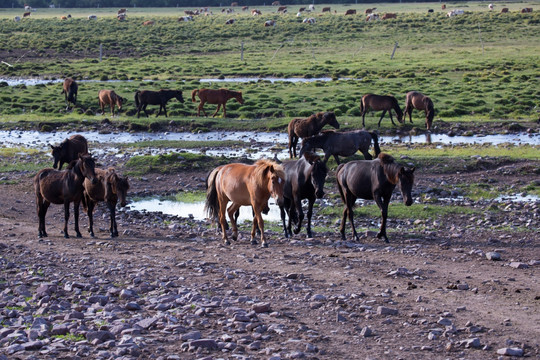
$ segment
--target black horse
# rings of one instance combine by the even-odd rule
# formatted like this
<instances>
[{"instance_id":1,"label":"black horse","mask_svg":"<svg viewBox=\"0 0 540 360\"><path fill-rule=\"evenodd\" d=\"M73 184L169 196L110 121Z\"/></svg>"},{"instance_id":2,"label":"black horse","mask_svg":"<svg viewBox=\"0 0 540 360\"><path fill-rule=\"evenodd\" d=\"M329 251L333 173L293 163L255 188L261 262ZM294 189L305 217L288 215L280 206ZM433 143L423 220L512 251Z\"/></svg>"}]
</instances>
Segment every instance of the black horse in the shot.
<instances>
[{"instance_id":1,"label":"black horse","mask_svg":"<svg viewBox=\"0 0 540 360\"><path fill-rule=\"evenodd\" d=\"M153 105L160 105L159 111L156 116L157 117L162 113L162 108L166 117L167 117L166 105L169 100L175 98L182 103L184 103L182 92L178 90L166 90L162 89L158 91L144 90L140 91L136 91L135 96L135 102L137 109L137 117L139 118L141 109L142 109L148 118L148 113L146 112L146 108L148 104Z\"/></svg>"},{"instance_id":2,"label":"black horse","mask_svg":"<svg viewBox=\"0 0 540 360\"><path fill-rule=\"evenodd\" d=\"M50 145L52 149L52 153L54 160L53 168L56 169L61 170L64 163L68 164L72 161L78 159L79 154L88 154L88 144L86 139L81 135L76 134L65 140L57 146Z\"/></svg>"},{"instance_id":3,"label":"black horse","mask_svg":"<svg viewBox=\"0 0 540 360\"><path fill-rule=\"evenodd\" d=\"M382 222L377 238L383 238L387 243L386 226L388 207L393 191L398 183L406 206L410 206L413 202L411 192L414 181L414 172L415 168L408 168L394 162L394 158L387 154L381 153L376 160L364 160L352 161L341 165L337 168L336 175L339 190L341 198L345 205L343 216L340 228L341 237L345 241L345 227L347 215L350 219L354 239L359 240L358 235L354 226L353 213L353 207L357 198L369 200L375 200L382 213Z\"/></svg>"},{"instance_id":4,"label":"black horse","mask_svg":"<svg viewBox=\"0 0 540 360\"><path fill-rule=\"evenodd\" d=\"M372 139L376 157L380 152L378 141L378 137L375 133L362 130L358 130L345 132L336 132L332 130L327 130L318 135L307 138L302 141L302 146L300 152L300 157L307 151L311 151L318 148L323 149L325 154L324 161L325 164L330 156L333 156L339 166L340 162L338 156L350 156L354 154L358 151L361 151L366 160L371 160L373 156L368 152Z\"/></svg>"},{"instance_id":5,"label":"black horse","mask_svg":"<svg viewBox=\"0 0 540 360\"><path fill-rule=\"evenodd\" d=\"M282 165L286 175L284 191L284 200L282 204L279 204L284 231L286 237L292 236L291 225L292 220L296 222L295 234L299 234L304 216L302 209L302 199L308 199L307 226L307 236L312 238L311 225L311 221L313 210L313 204L317 198L322 198L324 194L323 186L328 172L327 167L320 157L310 152L306 152L299 160L284 162ZM285 211L290 218L287 226L285 222Z\"/></svg>"}]
</instances>

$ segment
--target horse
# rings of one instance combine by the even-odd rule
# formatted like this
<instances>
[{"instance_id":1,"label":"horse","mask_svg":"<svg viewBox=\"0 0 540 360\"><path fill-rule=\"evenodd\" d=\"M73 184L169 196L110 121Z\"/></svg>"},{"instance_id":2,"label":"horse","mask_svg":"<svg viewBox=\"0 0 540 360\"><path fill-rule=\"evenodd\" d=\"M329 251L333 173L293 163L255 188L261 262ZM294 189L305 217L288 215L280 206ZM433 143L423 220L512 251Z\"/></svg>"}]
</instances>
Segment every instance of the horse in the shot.
<instances>
[{"instance_id":1,"label":"horse","mask_svg":"<svg viewBox=\"0 0 540 360\"><path fill-rule=\"evenodd\" d=\"M320 112L304 119L300 118L292 119L288 125L289 153L290 158L296 157L296 147L300 138L305 138L313 136L319 133L324 126L328 124L339 130L340 126L338 123L334 112Z\"/></svg>"},{"instance_id":2,"label":"horse","mask_svg":"<svg viewBox=\"0 0 540 360\"><path fill-rule=\"evenodd\" d=\"M251 165L236 163L223 165L213 170L210 174L207 181L208 185L205 206L205 210L211 220L218 217L222 232L222 238L225 245L230 244L226 234L227 222L224 212L228 212L233 232L232 239L236 240L238 236L238 230L234 213L242 206L253 206L254 218L251 234L251 244L257 245L255 238L256 228L261 231L261 247L268 247L264 234L264 224L261 213L267 208L267 202L272 195L278 204L282 204L285 179L285 174L281 165L269 160L262 159ZM227 205L230 200L232 204L227 210Z\"/></svg>"},{"instance_id":3,"label":"horse","mask_svg":"<svg viewBox=\"0 0 540 360\"><path fill-rule=\"evenodd\" d=\"M346 9L345 15L353 15L357 14L357 13L356 9L348 9L347 11Z\"/></svg>"},{"instance_id":4,"label":"horse","mask_svg":"<svg viewBox=\"0 0 540 360\"><path fill-rule=\"evenodd\" d=\"M92 183L89 179L85 179L83 184L84 190L82 201L84 210L86 211L89 218L89 226L88 230L91 237L94 237L93 224L93 213L96 203L100 201L105 201L110 213L110 237L119 237L115 215L116 205L119 200L122 207L126 207L126 196L130 186L127 177L121 177L116 173L114 168L110 168L106 170L102 169L94 169L98 180L96 183Z\"/></svg>"},{"instance_id":5,"label":"horse","mask_svg":"<svg viewBox=\"0 0 540 360\"><path fill-rule=\"evenodd\" d=\"M197 95L200 100L197 111L197 116L200 116L201 109L206 117L207 115L204 109L204 103L217 104L218 106L215 112L212 116L214 118L219 111L222 105L223 107L223 117L226 118L226 104L228 100L233 98L241 104L244 104L244 100L242 96L242 92L238 91L234 91L222 88L217 90L213 89L207 89L205 88L201 89L196 89L192 91L192 102L196 102L195 96Z\"/></svg>"},{"instance_id":6,"label":"horse","mask_svg":"<svg viewBox=\"0 0 540 360\"><path fill-rule=\"evenodd\" d=\"M153 105L160 105L159 111L156 117L160 115L163 109L165 116L167 117L166 105L169 100L175 97L179 102L184 103L184 99L180 90L168 90L162 89L158 91L144 90L140 91L136 91L135 96L135 102L137 110L137 117L139 118L141 109L142 109L148 118L148 114L146 108L148 104Z\"/></svg>"},{"instance_id":7,"label":"horse","mask_svg":"<svg viewBox=\"0 0 540 360\"><path fill-rule=\"evenodd\" d=\"M88 154L88 147L87 140L81 135L76 134L65 140L57 146L51 145L52 151L52 155L54 159L53 168L56 169L61 170L64 163L69 163L79 157L79 154Z\"/></svg>"},{"instance_id":8,"label":"horse","mask_svg":"<svg viewBox=\"0 0 540 360\"><path fill-rule=\"evenodd\" d=\"M411 116L413 108L416 109L425 111L426 119L426 127L429 131L431 128L434 116L434 107L433 102L430 97L426 96L419 92L415 91L411 91L406 94L406 104L404 113L409 115L410 122L412 123L412 118Z\"/></svg>"},{"instance_id":9,"label":"horse","mask_svg":"<svg viewBox=\"0 0 540 360\"><path fill-rule=\"evenodd\" d=\"M376 160L364 160L352 161L341 165L337 168L336 175L339 193L345 206L341 223L340 230L342 240L346 240L345 233L345 226L348 215L351 225L354 239L359 240L354 224L353 213L353 207L357 198L368 200L374 200L381 211L382 217L382 221L377 238L383 238L385 242L388 242L386 231L386 226L388 211L388 207L393 191L398 183L406 206L410 206L413 202L411 192L414 181L414 174L415 168L410 168L400 165L394 161L393 157L385 153L381 153Z\"/></svg>"},{"instance_id":10,"label":"horse","mask_svg":"<svg viewBox=\"0 0 540 360\"><path fill-rule=\"evenodd\" d=\"M396 125L393 120L391 110L393 109L396 113L398 121L402 124L403 113L400 107L396 98L392 96L384 96L371 94L367 94L362 97L360 104L360 107L362 119L362 123L365 128L365 115L370 108L375 111L384 110L380 118L378 124L379 128L382 120L382 119L388 110L388 112L393 125Z\"/></svg>"},{"instance_id":11,"label":"horse","mask_svg":"<svg viewBox=\"0 0 540 360\"><path fill-rule=\"evenodd\" d=\"M323 149L325 156L323 162L326 163L332 154L339 166L340 162L338 156L350 156L361 150L366 160L372 160L372 156L368 151L372 140L376 156L380 154L380 148L378 142L378 137L376 133L362 130L357 130L345 132L336 132L331 130L321 132L321 134L303 140L300 155L301 156L307 151L312 151L317 148Z\"/></svg>"},{"instance_id":12,"label":"horse","mask_svg":"<svg viewBox=\"0 0 540 360\"><path fill-rule=\"evenodd\" d=\"M382 20L391 19L397 19L397 14L395 13L386 13L382 16Z\"/></svg>"},{"instance_id":13,"label":"horse","mask_svg":"<svg viewBox=\"0 0 540 360\"><path fill-rule=\"evenodd\" d=\"M34 187L36 198L37 212L39 220L38 233L39 238L47 236L45 225L45 218L49 204L64 204L64 209L65 219L63 232L65 238L69 238L67 227L69 216L69 206L72 201L74 205L75 230L77 237L82 237L79 228L79 205L83 196L83 180L88 179L93 183L97 182L95 171L95 160L88 154L79 154L78 159L71 162L66 170L61 171L48 168L40 170L34 178Z\"/></svg>"},{"instance_id":14,"label":"horse","mask_svg":"<svg viewBox=\"0 0 540 360\"><path fill-rule=\"evenodd\" d=\"M331 11L331 7L323 7L322 9L322 13L326 12L330 12Z\"/></svg>"},{"instance_id":15,"label":"horse","mask_svg":"<svg viewBox=\"0 0 540 360\"><path fill-rule=\"evenodd\" d=\"M77 95L78 89L78 85L74 79L72 78L66 78L63 83L63 89L61 93L65 95L66 109L67 110L69 110L69 102L71 102L75 107L76 105Z\"/></svg>"},{"instance_id":16,"label":"horse","mask_svg":"<svg viewBox=\"0 0 540 360\"><path fill-rule=\"evenodd\" d=\"M307 234L308 238L312 238L311 225L311 221L313 210L313 205L316 199L324 197L324 185L328 170L325 164L320 157L310 152L306 152L302 158L285 162L282 165L285 172L284 201L279 205L284 232L286 238L292 237L291 224L293 219L296 223L295 234L299 234L304 216L302 209L302 199L308 199L307 224ZM285 211L289 218L288 225L286 225L285 218Z\"/></svg>"},{"instance_id":17,"label":"horse","mask_svg":"<svg viewBox=\"0 0 540 360\"><path fill-rule=\"evenodd\" d=\"M124 100L123 98L115 93L114 90L100 90L98 93L98 97L99 105L102 111L102 115L104 115L104 108L107 103L110 107L112 116L114 116L114 110L115 104L118 108L118 111L121 111Z\"/></svg>"}]
</instances>

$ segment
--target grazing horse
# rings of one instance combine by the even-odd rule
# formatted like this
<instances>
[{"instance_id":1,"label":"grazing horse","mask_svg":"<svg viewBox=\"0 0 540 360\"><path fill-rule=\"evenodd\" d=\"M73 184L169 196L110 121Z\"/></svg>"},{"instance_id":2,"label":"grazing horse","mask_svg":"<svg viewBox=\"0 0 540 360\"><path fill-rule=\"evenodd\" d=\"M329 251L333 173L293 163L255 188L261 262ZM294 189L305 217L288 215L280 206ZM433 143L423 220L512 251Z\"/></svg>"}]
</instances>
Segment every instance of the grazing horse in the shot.
<instances>
[{"instance_id":1,"label":"grazing horse","mask_svg":"<svg viewBox=\"0 0 540 360\"><path fill-rule=\"evenodd\" d=\"M356 9L348 9L347 11L346 9L345 15L355 15L357 13Z\"/></svg>"},{"instance_id":2,"label":"grazing horse","mask_svg":"<svg viewBox=\"0 0 540 360\"><path fill-rule=\"evenodd\" d=\"M53 168L56 169L61 170L64 163L69 163L74 160L78 159L79 154L88 154L88 147L87 140L81 135L76 134L65 140L57 146L51 145L52 151L52 155L54 159Z\"/></svg>"},{"instance_id":3,"label":"grazing horse","mask_svg":"<svg viewBox=\"0 0 540 360\"><path fill-rule=\"evenodd\" d=\"M310 152L306 152L303 157L298 160L287 161L282 164L286 176L284 190L284 202L280 206L281 219L282 219L285 237L292 237L291 224L293 220L296 222L295 234L299 234L304 216L302 209L302 199L308 199L307 223L307 237L312 238L311 225L311 221L313 210L313 205L316 199L324 197L324 184L328 171L327 167L320 157ZM285 211L289 218L288 225L286 225L285 218Z\"/></svg>"},{"instance_id":4,"label":"grazing horse","mask_svg":"<svg viewBox=\"0 0 540 360\"><path fill-rule=\"evenodd\" d=\"M207 115L204 109L204 103L217 104L218 106L215 112L212 117L216 116L222 105L223 107L223 117L226 118L226 104L228 100L233 98L242 105L245 102L242 96L242 92L238 91L234 91L222 88L217 90L213 89L207 89L205 88L201 89L196 89L192 91L192 102L196 102L195 96L197 95L200 100L197 111L197 116L200 116L201 109L206 117Z\"/></svg>"},{"instance_id":5,"label":"grazing horse","mask_svg":"<svg viewBox=\"0 0 540 360\"><path fill-rule=\"evenodd\" d=\"M331 7L323 7L322 9L322 13L326 12L330 12L331 11Z\"/></svg>"},{"instance_id":6,"label":"grazing horse","mask_svg":"<svg viewBox=\"0 0 540 360\"><path fill-rule=\"evenodd\" d=\"M101 109L103 116L104 112L104 108L106 104L110 106L112 116L114 116L114 109L115 105L118 107L118 111L121 111L124 100L123 98L115 93L114 90L100 90L98 93L98 97L99 105Z\"/></svg>"},{"instance_id":7,"label":"grazing horse","mask_svg":"<svg viewBox=\"0 0 540 360\"><path fill-rule=\"evenodd\" d=\"M264 23L264 27L271 27L276 26L276 22L273 20L268 20Z\"/></svg>"},{"instance_id":8,"label":"grazing horse","mask_svg":"<svg viewBox=\"0 0 540 360\"><path fill-rule=\"evenodd\" d=\"M110 213L110 237L118 237L117 223L115 217L116 205L119 200L122 207L126 207L126 196L130 186L127 177L121 177L116 173L114 168L110 168L106 170L102 169L95 169L96 176L98 180L95 184L86 178L83 184L84 188L84 192L82 201L84 210L86 211L89 218L89 226L88 230L91 237L94 237L93 224L93 212L96 204L100 201L105 201Z\"/></svg>"},{"instance_id":9,"label":"grazing horse","mask_svg":"<svg viewBox=\"0 0 540 360\"><path fill-rule=\"evenodd\" d=\"M382 119L388 110L388 112L393 125L396 125L393 120L391 111L392 109L396 112L397 118L400 123L402 122L403 113L400 107L396 98L392 96L384 96L371 94L367 94L362 97L360 105L363 126L365 127L365 115L369 109L377 111L384 110L379 120L378 124L379 128L382 120Z\"/></svg>"},{"instance_id":10,"label":"grazing horse","mask_svg":"<svg viewBox=\"0 0 540 360\"><path fill-rule=\"evenodd\" d=\"M376 160L364 160L352 161L341 165L337 168L336 175L337 182L340 195L345 207L340 228L341 237L345 241L345 227L347 215L351 224L354 239L359 240L354 224L354 220L353 207L357 198L368 200L375 200L382 214L382 222L377 238L382 238L387 242L386 226L388 211L388 207L393 191L398 183L406 206L410 206L413 202L411 192L414 181L414 174L415 168L407 168L395 162L393 157L385 153L381 153Z\"/></svg>"},{"instance_id":11,"label":"grazing horse","mask_svg":"<svg viewBox=\"0 0 540 360\"><path fill-rule=\"evenodd\" d=\"M319 133L324 126L328 124L339 130L340 126L338 123L334 112L320 112L304 119L296 118L291 120L288 126L289 152L290 158L297 157L296 150L299 138L305 138L313 136Z\"/></svg>"},{"instance_id":12,"label":"grazing horse","mask_svg":"<svg viewBox=\"0 0 540 360\"><path fill-rule=\"evenodd\" d=\"M501 13L508 13L509 12L509 8L502 8L501 11Z\"/></svg>"},{"instance_id":13,"label":"grazing horse","mask_svg":"<svg viewBox=\"0 0 540 360\"><path fill-rule=\"evenodd\" d=\"M158 91L144 90L140 91L136 91L135 96L135 102L137 110L137 117L139 118L141 109L142 109L148 118L148 113L146 112L146 108L148 104L153 105L160 105L159 111L156 116L157 117L161 114L162 110L167 118L166 104L171 98L176 98L179 102L184 103L184 99L180 90L168 90L162 89Z\"/></svg>"},{"instance_id":14,"label":"grazing horse","mask_svg":"<svg viewBox=\"0 0 540 360\"><path fill-rule=\"evenodd\" d=\"M223 165L213 170L210 174L207 181L208 186L205 207L210 219L219 217L222 233L222 238L225 245L230 245L226 232L227 223L225 214L227 210L233 231L232 239L236 240L238 236L238 230L234 213L242 206L253 206L254 218L251 234L251 244L258 244L255 239L256 229L261 231L261 247L268 247L264 234L264 224L261 213L267 208L267 202L271 195L278 204L282 204L285 179L285 174L282 167L273 161L262 159L251 165L236 163ZM233 204L227 209L227 205L230 200Z\"/></svg>"},{"instance_id":15,"label":"grazing horse","mask_svg":"<svg viewBox=\"0 0 540 360\"><path fill-rule=\"evenodd\" d=\"M63 83L63 89L61 93L65 95L66 109L67 110L69 110L69 102L70 102L74 105L72 106L76 106L78 88L78 84L76 82L73 78L66 78Z\"/></svg>"},{"instance_id":16,"label":"grazing horse","mask_svg":"<svg viewBox=\"0 0 540 360\"><path fill-rule=\"evenodd\" d=\"M382 16L382 20L391 19L397 19L397 14L395 13L386 13Z\"/></svg>"},{"instance_id":17,"label":"grazing horse","mask_svg":"<svg viewBox=\"0 0 540 360\"><path fill-rule=\"evenodd\" d=\"M88 178L92 183L96 183L97 179L95 173L95 162L89 154L84 155L80 154L77 160L72 161L68 166L67 170L61 171L48 168L40 170L34 178L34 186L36 198L37 212L39 220L38 231L40 237L47 237L45 225L45 218L49 204L64 204L64 209L65 219L63 232L65 238L69 238L67 227L69 218L69 206L72 201L74 205L75 230L77 238L82 236L79 230L79 205L83 196L83 181Z\"/></svg>"},{"instance_id":18,"label":"grazing horse","mask_svg":"<svg viewBox=\"0 0 540 360\"><path fill-rule=\"evenodd\" d=\"M411 91L406 94L406 101L405 114L409 115L410 122L412 123L412 118L411 116L413 108L416 109L425 111L426 119L426 126L427 130L430 130L434 116L434 106L432 101L430 97L426 96L419 92L415 91Z\"/></svg>"},{"instance_id":19,"label":"grazing horse","mask_svg":"<svg viewBox=\"0 0 540 360\"><path fill-rule=\"evenodd\" d=\"M345 132L336 132L332 130L327 130L318 135L304 139L303 138L301 150L299 155L301 156L306 152L319 148L324 150L325 156L323 161L326 163L330 156L334 156L337 164L340 164L338 156L351 156L360 150L366 160L371 160L372 156L368 151L372 141L376 157L380 152L378 141L378 137L375 133L362 130L357 130Z\"/></svg>"}]
</instances>

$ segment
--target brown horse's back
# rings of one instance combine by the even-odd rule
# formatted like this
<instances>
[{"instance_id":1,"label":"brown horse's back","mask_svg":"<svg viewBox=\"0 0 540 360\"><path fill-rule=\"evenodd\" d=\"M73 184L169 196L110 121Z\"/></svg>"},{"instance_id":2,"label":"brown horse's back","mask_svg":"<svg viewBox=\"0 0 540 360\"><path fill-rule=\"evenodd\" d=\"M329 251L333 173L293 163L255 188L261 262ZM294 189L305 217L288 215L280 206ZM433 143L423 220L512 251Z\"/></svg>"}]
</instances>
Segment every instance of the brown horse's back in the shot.
<instances>
[{"instance_id":1,"label":"brown horse's back","mask_svg":"<svg viewBox=\"0 0 540 360\"><path fill-rule=\"evenodd\" d=\"M227 100L240 94L241 97L241 92L232 91L224 88L218 89L208 89L204 88L198 90L196 94L199 96L200 100L206 102L210 104L224 104ZM194 100L194 95L192 92L192 100Z\"/></svg>"},{"instance_id":2,"label":"brown horse's back","mask_svg":"<svg viewBox=\"0 0 540 360\"><path fill-rule=\"evenodd\" d=\"M407 107L412 105L415 109L422 110L426 110L424 99L426 96L421 93L417 91L412 91L407 93L406 98L406 103Z\"/></svg>"},{"instance_id":3,"label":"brown horse's back","mask_svg":"<svg viewBox=\"0 0 540 360\"><path fill-rule=\"evenodd\" d=\"M393 102L394 97L390 96L386 96L370 94L362 96L362 103L364 108L370 108L376 111L392 109L394 105L394 100Z\"/></svg>"},{"instance_id":4,"label":"brown horse's back","mask_svg":"<svg viewBox=\"0 0 540 360\"><path fill-rule=\"evenodd\" d=\"M63 204L64 202L63 184L67 171L61 171L50 168L46 168L39 171L37 175L34 178L34 187L36 195L51 203L56 204Z\"/></svg>"}]
</instances>

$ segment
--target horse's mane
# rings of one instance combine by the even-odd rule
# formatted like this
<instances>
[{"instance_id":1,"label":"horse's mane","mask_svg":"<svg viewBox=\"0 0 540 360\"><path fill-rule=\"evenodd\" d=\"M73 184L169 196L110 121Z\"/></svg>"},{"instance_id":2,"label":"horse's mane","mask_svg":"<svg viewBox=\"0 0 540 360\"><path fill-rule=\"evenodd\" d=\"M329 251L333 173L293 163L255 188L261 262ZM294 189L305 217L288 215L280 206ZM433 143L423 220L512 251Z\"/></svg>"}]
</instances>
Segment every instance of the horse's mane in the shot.
<instances>
[{"instance_id":1,"label":"horse's mane","mask_svg":"<svg viewBox=\"0 0 540 360\"><path fill-rule=\"evenodd\" d=\"M257 179L256 180L257 185L261 186L265 186L266 177L262 174L272 166L277 176L284 180L285 180L285 173L282 166L275 162L271 160L265 159L260 159L255 162L254 166L256 166L253 172L253 176Z\"/></svg>"},{"instance_id":2,"label":"horse's mane","mask_svg":"<svg viewBox=\"0 0 540 360\"><path fill-rule=\"evenodd\" d=\"M242 95L242 92L240 91L236 91L223 88L219 89L220 90L225 90L225 91L235 95Z\"/></svg>"},{"instance_id":3,"label":"horse's mane","mask_svg":"<svg viewBox=\"0 0 540 360\"><path fill-rule=\"evenodd\" d=\"M383 168L383 170L389 182L395 185L399 182L399 173L402 167L402 165L397 164L392 156L388 154L384 153L380 153L378 158Z\"/></svg>"}]
</instances>

